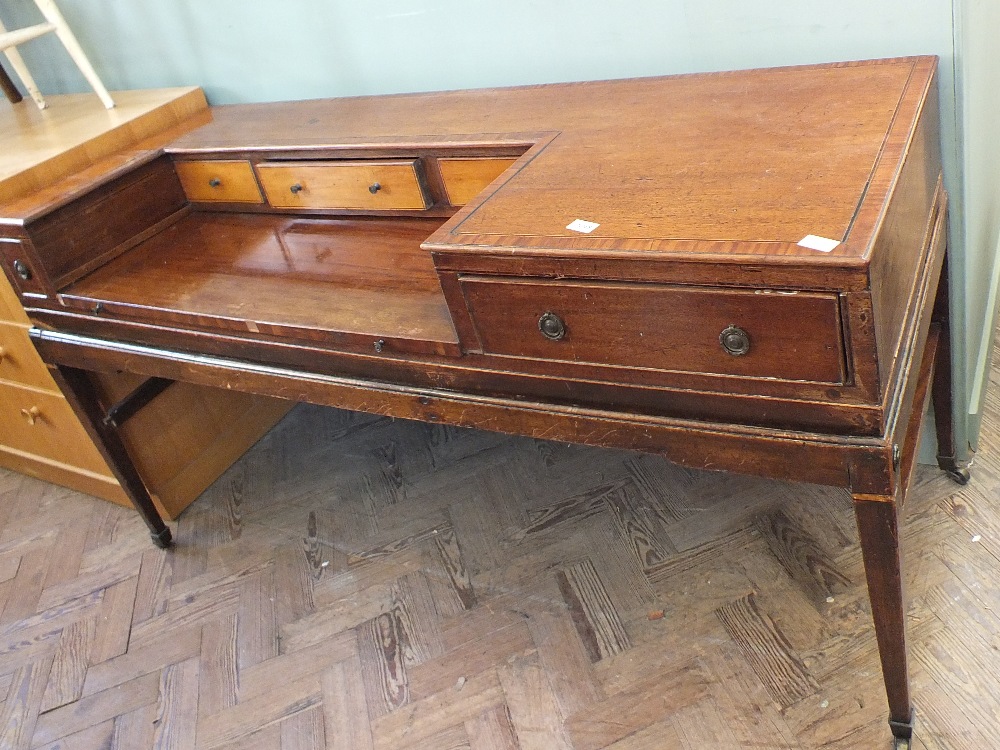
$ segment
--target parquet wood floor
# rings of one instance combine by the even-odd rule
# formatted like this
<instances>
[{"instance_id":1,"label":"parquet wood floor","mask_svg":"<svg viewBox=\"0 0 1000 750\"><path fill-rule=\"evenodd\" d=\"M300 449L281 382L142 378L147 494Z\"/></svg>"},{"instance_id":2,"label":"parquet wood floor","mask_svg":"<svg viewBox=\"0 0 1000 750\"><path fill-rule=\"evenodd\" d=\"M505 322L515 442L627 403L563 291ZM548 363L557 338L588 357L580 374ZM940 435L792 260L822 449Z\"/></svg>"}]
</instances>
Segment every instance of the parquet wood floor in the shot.
<instances>
[{"instance_id":1,"label":"parquet wood floor","mask_svg":"<svg viewBox=\"0 0 1000 750\"><path fill-rule=\"evenodd\" d=\"M0 748L236 750L640 750L889 748L886 710L850 501L842 491L680 469L651 456L521 439L300 406L180 517L173 552L155 550L135 513L10 472L0 478ZM1000 384L992 382L980 454L969 486L960 488L934 469L920 467L904 526L917 732L913 747L928 750L1000 747L994 733L1000 714Z\"/></svg>"}]
</instances>

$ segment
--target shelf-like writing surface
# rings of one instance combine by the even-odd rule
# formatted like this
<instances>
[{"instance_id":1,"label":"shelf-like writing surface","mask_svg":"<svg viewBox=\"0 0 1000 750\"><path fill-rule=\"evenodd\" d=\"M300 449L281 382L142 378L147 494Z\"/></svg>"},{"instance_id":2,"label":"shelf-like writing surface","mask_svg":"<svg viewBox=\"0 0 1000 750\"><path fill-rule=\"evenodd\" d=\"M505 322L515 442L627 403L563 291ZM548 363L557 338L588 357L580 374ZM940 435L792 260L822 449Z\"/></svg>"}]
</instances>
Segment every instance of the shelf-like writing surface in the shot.
<instances>
[{"instance_id":1,"label":"shelf-like writing surface","mask_svg":"<svg viewBox=\"0 0 1000 750\"><path fill-rule=\"evenodd\" d=\"M377 339L408 351L444 353L457 350L457 337L429 255L419 245L440 223L441 219L327 219L223 213L193 212L61 292L66 306L134 320L171 318L179 322L253 333L322 341L331 339L371 347Z\"/></svg>"}]
</instances>

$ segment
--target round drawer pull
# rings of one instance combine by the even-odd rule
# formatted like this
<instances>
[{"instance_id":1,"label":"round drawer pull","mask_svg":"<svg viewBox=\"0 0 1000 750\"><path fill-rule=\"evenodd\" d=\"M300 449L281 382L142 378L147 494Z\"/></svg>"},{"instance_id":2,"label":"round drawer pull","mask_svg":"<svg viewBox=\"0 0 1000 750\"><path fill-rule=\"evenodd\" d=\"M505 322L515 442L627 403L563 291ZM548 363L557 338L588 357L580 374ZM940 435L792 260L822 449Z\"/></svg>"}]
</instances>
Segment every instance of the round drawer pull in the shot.
<instances>
[{"instance_id":1,"label":"round drawer pull","mask_svg":"<svg viewBox=\"0 0 1000 750\"><path fill-rule=\"evenodd\" d=\"M41 415L40 410L38 406L32 406L28 409L22 408L20 411L21 415L26 419L29 425L34 425Z\"/></svg>"},{"instance_id":2,"label":"round drawer pull","mask_svg":"<svg viewBox=\"0 0 1000 750\"><path fill-rule=\"evenodd\" d=\"M377 181L368 187L370 193L374 195L379 192L382 187Z\"/></svg>"},{"instance_id":3,"label":"round drawer pull","mask_svg":"<svg viewBox=\"0 0 1000 750\"><path fill-rule=\"evenodd\" d=\"M303 190L303 186L299 183L296 183L290 186L290 192L293 194L297 194Z\"/></svg>"},{"instance_id":4,"label":"round drawer pull","mask_svg":"<svg viewBox=\"0 0 1000 750\"><path fill-rule=\"evenodd\" d=\"M562 319L554 313L550 312L546 312L538 319L538 327L543 336L551 340L559 340L565 337L566 332L566 328Z\"/></svg>"},{"instance_id":5,"label":"round drawer pull","mask_svg":"<svg viewBox=\"0 0 1000 750\"><path fill-rule=\"evenodd\" d=\"M746 354L750 349L750 338L746 331L734 325L729 325L720 333L719 340L724 350L729 354L733 356L741 356Z\"/></svg>"},{"instance_id":6,"label":"round drawer pull","mask_svg":"<svg viewBox=\"0 0 1000 750\"><path fill-rule=\"evenodd\" d=\"M213 177L208 182L209 186L213 188L219 188L222 184L221 178Z\"/></svg>"},{"instance_id":7,"label":"round drawer pull","mask_svg":"<svg viewBox=\"0 0 1000 750\"><path fill-rule=\"evenodd\" d=\"M30 270L24 262L20 260L15 260L13 263L14 270L18 277L26 281L31 279L32 275Z\"/></svg>"}]
</instances>

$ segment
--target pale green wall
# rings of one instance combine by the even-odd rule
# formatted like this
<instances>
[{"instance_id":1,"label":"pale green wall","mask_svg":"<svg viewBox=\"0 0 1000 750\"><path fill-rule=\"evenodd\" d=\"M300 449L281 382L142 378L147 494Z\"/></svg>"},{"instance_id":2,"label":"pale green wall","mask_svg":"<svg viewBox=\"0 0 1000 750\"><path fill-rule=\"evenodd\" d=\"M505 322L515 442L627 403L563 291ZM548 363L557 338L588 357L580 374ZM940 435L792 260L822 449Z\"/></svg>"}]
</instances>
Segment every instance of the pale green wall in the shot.
<instances>
[{"instance_id":1,"label":"pale green wall","mask_svg":"<svg viewBox=\"0 0 1000 750\"><path fill-rule=\"evenodd\" d=\"M946 183L952 198L953 300L959 319L956 341L960 430L979 402L969 404L982 368L985 321L992 315L990 281L1000 270L995 261L1000 218L995 188L1000 177L1000 140L990 133L1000 102L1000 70L992 50L1000 13L996 0L726 0L504 0L383 0L376 2L221 0L57 0L110 89L200 84L214 103L303 98L622 77L931 53L941 56L941 85ZM85 91L84 83L55 40L47 37L22 48L44 92ZM36 18L31 0L8 0L1 10L8 25Z\"/></svg>"},{"instance_id":2,"label":"pale green wall","mask_svg":"<svg viewBox=\"0 0 1000 750\"><path fill-rule=\"evenodd\" d=\"M997 42L1000 25L1000 4L993 0L963 0L956 15L958 114L957 121L963 147L962 185L965 213L964 236L960 238L965 255L966 301L964 319L969 341L970 365L969 371L971 434L977 434L989 371L988 366L997 312L997 291L1000 280L1000 161L1000 55Z\"/></svg>"},{"instance_id":3,"label":"pale green wall","mask_svg":"<svg viewBox=\"0 0 1000 750\"><path fill-rule=\"evenodd\" d=\"M288 0L58 0L110 89L190 84L202 85L213 102L253 101L620 77L921 53L939 53L951 64L951 0L844 0L834 3L823 0L629 0L611 3L601 0L386 0L359 2ZM43 77L51 88L82 89L82 81L58 50L58 43L48 38L36 43L57 50ZM34 8L31 0L6 0L5 16L27 17Z\"/></svg>"}]
</instances>

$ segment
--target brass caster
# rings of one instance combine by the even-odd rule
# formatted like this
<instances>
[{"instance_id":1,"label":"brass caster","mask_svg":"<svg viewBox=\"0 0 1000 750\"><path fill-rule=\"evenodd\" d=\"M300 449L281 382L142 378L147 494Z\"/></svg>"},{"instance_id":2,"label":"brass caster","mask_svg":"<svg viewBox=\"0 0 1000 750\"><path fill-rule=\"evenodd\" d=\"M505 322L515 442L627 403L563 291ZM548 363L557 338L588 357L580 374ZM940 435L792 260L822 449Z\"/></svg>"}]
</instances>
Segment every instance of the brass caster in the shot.
<instances>
[{"instance_id":1,"label":"brass caster","mask_svg":"<svg viewBox=\"0 0 1000 750\"><path fill-rule=\"evenodd\" d=\"M956 467L958 468L947 470L947 475L956 483L963 486L968 484L971 478L969 467Z\"/></svg>"},{"instance_id":2,"label":"brass caster","mask_svg":"<svg viewBox=\"0 0 1000 750\"><path fill-rule=\"evenodd\" d=\"M895 721L891 719L888 722L894 738L894 750L910 750L914 723L914 715L912 710L909 721Z\"/></svg>"},{"instance_id":3,"label":"brass caster","mask_svg":"<svg viewBox=\"0 0 1000 750\"><path fill-rule=\"evenodd\" d=\"M150 536L155 546L162 549L169 549L173 546L172 537L169 527L165 527L160 533L151 533Z\"/></svg>"}]
</instances>

